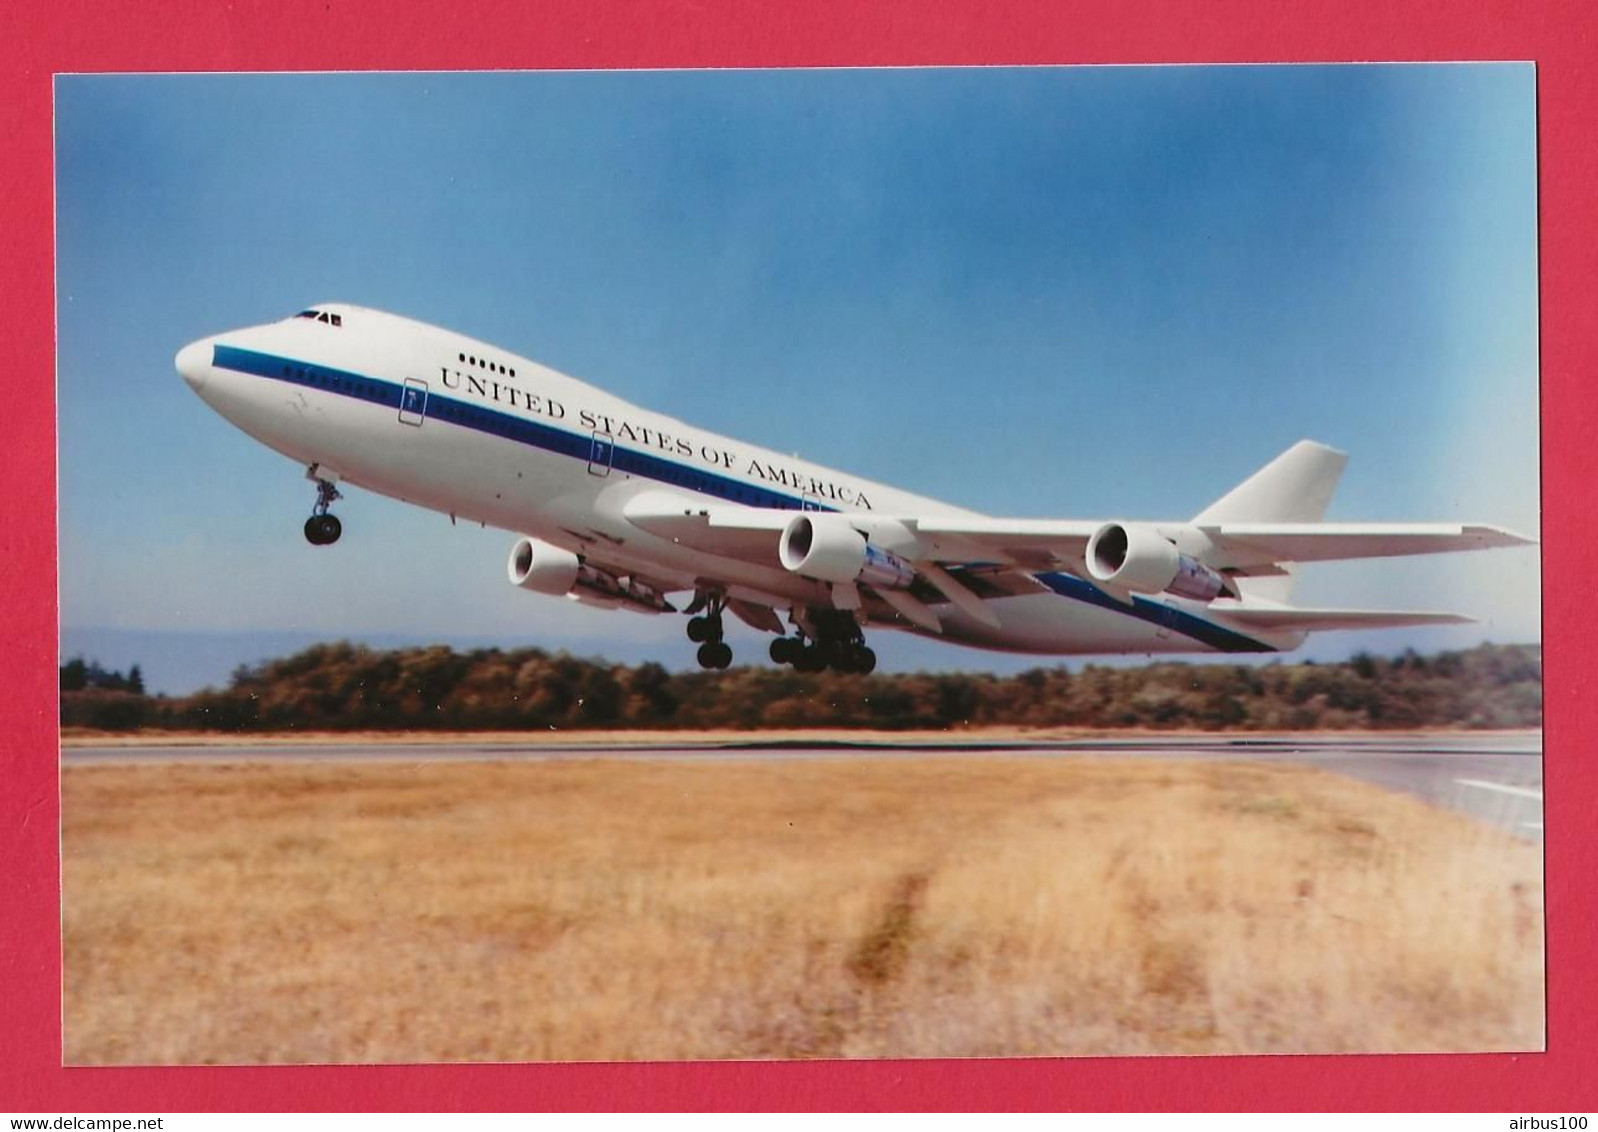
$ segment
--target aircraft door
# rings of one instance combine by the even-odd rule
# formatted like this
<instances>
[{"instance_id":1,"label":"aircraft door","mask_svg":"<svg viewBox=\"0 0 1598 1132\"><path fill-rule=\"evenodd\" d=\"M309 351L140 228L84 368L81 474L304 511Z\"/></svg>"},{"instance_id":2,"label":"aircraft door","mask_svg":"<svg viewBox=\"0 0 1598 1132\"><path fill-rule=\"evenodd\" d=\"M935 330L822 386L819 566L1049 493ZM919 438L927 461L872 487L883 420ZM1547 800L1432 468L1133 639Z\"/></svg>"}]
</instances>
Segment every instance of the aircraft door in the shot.
<instances>
[{"instance_id":1,"label":"aircraft door","mask_svg":"<svg viewBox=\"0 0 1598 1132\"><path fill-rule=\"evenodd\" d=\"M614 440L612 434L596 431L592 435L590 456L588 470L592 476L607 477L611 471L614 455Z\"/></svg>"},{"instance_id":2,"label":"aircraft door","mask_svg":"<svg viewBox=\"0 0 1598 1132\"><path fill-rule=\"evenodd\" d=\"M401 393L398 418L401 423L415 427L421 427L425 414L429 388L425 382L414 378L406 378Z\"/></svg>"}]
</instances>

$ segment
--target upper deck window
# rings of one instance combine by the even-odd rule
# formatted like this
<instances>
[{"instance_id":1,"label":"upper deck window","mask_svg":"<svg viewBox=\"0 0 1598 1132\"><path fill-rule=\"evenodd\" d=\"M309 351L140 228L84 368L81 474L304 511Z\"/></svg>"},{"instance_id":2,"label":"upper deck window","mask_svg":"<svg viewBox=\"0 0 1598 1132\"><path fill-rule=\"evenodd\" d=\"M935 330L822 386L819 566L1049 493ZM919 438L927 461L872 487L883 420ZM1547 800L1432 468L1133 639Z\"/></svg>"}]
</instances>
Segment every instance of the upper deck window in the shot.
<instances>
[{"instance_id":1,"label":"upper deck window","mask_svg":"<svg viewBox=\"0 0 1598 1132\"><path fill-rule=\"evenodd\" d=\"M485 368L493 372L513 378L516 376L516 371L513 367L474 355L469 355L460 351L457 356L459 362L481 368Z\"/></svg>"}]
</instances>

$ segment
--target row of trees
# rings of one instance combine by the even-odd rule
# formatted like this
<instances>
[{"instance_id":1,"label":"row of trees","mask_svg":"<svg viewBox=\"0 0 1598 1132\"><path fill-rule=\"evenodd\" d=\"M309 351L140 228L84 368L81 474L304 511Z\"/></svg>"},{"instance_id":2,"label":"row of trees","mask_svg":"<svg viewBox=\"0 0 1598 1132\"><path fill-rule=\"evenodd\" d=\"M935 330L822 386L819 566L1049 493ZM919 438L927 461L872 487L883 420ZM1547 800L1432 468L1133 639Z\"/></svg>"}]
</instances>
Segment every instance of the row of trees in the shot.
<instances>
[{"instance_id":1,"label":"row of trees","mask_svg":"<svg viewBox=\"0 0 1598 1132\"><path fill-rule=\"evenodd\" d=\"M1251 729L1466 727L1489 728L1540 726L1542 714L1541 654L1538 646L1492 646L1423 657L1410 652L1390 660L1363 654L1341 664L1199 665L1161 662L1135 668L1037 668L1006 679L984 674L805 675L788 669L752 668L674 674L653 663L625 667L532 649L456 652L446 647L377 650L340 642L235 671L228 687L176 698L152 697L100 685L68 690L63 670L62 724L117 730L153 728L253 731L388 729L803 728L943 729L987 725Z\"/></svg>"},{"instance_id":2,"label":"row of trees","mask_svg":"<svg viewBox=\"0 0 1598 1132\"><path fill-rule=\"evenodd\" d=\"M133 665L126 675L119 671L104 668L96 661L77 657L60 666L60 688L63 693L95 689L144 695L145 688L139 664Z\"/></svg>"}]
</instances>

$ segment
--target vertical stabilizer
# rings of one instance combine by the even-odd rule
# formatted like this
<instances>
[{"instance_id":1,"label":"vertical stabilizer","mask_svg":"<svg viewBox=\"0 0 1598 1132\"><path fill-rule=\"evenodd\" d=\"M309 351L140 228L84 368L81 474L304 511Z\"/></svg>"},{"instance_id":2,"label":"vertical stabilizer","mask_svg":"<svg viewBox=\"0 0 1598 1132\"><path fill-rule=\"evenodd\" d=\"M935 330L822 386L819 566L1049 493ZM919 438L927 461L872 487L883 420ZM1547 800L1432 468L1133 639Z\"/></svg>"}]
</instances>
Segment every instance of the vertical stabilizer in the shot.
<instances>
[{"instance_id":1,"label":"vertical stabilizer","mask_svg":"<svg viewBox=\"0 0 1598 1132\"><path fill-rule=\"evenodd\" d=\"M1346 453L1307 439L1298 442L1194 517L1195 526L1228 522L1317 522L1323 518L1347 461ZM1278 602L1287 601L1294 579L1285 566L1282 574L1236 579L1241 595Z\"/></svg>"}]
</instances>

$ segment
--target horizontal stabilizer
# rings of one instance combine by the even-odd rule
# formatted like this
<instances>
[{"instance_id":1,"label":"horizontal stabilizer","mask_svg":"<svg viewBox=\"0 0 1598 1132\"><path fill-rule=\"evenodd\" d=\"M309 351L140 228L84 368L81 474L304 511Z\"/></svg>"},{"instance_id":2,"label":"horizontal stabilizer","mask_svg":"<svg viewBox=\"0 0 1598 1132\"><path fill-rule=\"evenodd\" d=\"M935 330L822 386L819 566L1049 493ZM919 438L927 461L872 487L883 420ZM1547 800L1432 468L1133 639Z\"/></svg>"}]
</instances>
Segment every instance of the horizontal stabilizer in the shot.
<instances>
[{"instance_id":1,"label":"horizontal stabilizer","mask_svg":"<svg viewBox=\"0 0 1598 1132\"><path fill-rule=\"evenodd\" d=\"M1283 606L1242 606L1227 608L1225 603L1219 602L1210 605L1210 612L1220 619L1237 625L1262 631L1319 631L1341 629L1368 629L1451 624L1471 624L1475 619L1460 614L1445 612L1296 608Z\"/></svg>"}]
</instances>

